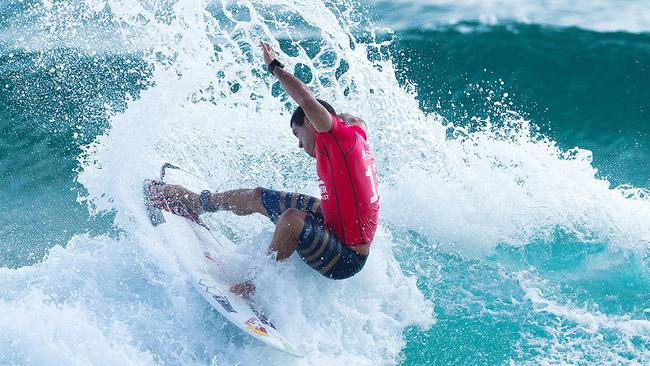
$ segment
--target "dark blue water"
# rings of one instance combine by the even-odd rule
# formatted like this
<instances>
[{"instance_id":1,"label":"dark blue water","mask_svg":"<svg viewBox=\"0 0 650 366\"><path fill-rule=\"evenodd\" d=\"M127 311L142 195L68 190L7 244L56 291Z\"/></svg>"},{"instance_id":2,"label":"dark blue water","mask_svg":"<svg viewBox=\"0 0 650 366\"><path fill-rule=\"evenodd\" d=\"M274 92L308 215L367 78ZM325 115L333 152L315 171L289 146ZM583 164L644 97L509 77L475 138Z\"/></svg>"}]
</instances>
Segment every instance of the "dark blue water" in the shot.
<instances>
[{"instance_id":1,"label":"dark blue water","mask_svg":"<svg viewBox=\"0 0 650 366\"><path fill-rule=\"evenodd\" d=\"M1 226L0 258L2 265L12 267L26 265L42 259L48 249L55 245L65 245L74 234L82 232L105 232L111 227L110 220L99 217L90 217L84 204L77 203L77 196L84 191L75 181L78 164L77 158L82 152L81 147L90 142L107 128L110 115L124 109L128 98L137 97L138 91L147 86L148 67L138 56L118 55L85 55L74 50L56 49L40 52L6 49L0 57L0 84L2 88L0 95L0 156L0 180L4 188L0 193L0 221L7 224Z\"/></svg>"},{"instance_id":2,"label":"dark blue water","mask_svg":"<svg viewBox=\"0 0 650 366\"><path fill-rule=\"evenodd\" d=\"M501 101L509 108L523 113L564 149L578 146L594 152L594 166L599 169L599 175L606 178L615 185L630 183L639 187L650 187L650 97L650 33L634 34L622 32L598 32L584 29L511 23L489 26L476 23L464 23L435 30L408 29L397 33L394 52L402 80L410 80L418 86L418 97L424 110L439 113L451 120L471 125L471 117L491 117L496 120L504 108L495 105L494 101Z\"/></svg>"}]
</instances>

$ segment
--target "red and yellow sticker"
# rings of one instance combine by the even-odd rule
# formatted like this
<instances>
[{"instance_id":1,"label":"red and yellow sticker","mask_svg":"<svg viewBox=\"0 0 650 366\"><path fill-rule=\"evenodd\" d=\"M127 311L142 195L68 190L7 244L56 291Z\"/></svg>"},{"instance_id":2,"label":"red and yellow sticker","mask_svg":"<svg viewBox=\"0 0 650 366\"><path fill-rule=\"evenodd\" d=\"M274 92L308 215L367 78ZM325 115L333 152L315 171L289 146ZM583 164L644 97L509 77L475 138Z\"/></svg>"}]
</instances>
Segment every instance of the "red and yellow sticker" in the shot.
<instances>
[{"instance_id":1,"label":"red and yellow sticker","mask_svg":"<svg viewBox=\"0 0 650 366\"><path fill-rule=\"evenodd\" d=\"M265 327L261 325L257 318L250 318L244 323L247 329L248 329L258 335L263 336L269 336L269 334Z\"/></svg>"}]
</instances>

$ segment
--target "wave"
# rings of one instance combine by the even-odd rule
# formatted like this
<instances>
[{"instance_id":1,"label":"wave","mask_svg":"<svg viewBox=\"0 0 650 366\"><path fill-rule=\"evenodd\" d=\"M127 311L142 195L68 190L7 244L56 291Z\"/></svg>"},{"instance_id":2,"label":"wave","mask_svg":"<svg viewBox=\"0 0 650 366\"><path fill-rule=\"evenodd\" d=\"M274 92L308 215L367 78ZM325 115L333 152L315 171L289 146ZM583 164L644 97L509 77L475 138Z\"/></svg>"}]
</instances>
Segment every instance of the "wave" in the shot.
<instances>
[{"instance_id":1,"label":"wave","mask_svg":"<svg viewBox=\"0 0 650 366\"><path fill-rule=\"evenodd\" d=\"M77 203L77 192L84 189L74 182L78 165L77 157L82 151L80 147L90 142L108 128L110 115L126 108L126 100L136 98L140 90L148 86L147 79L149 75L146 63L134 55L107 55L87 54L79 50L59 48L37 51L13 48L0 53L0 155L4 158L0 162L0 183L4 188L0 194L0 221L8 223L0 227L0 265L14 267L30 264L42 259L49 248L55 245L63 245L76 234L88 232L98 233L111 231L110 219L89 218L87 209Z\"/></svg>"},{"instance_id":2,"label":"wave","mask_svg":"<svg viewBox=\"0 0 650 366\"><path fill-rule=\"evenodd\" d=\"M628 316L614 316L610 317L604 314L594 313L581 309L576 309L567 305L562 305L552 300L545 299L541 290L526 279L527 273L522 272L515 275L521 287L525 294L524 299L531 301L535 310L539 312L546 312L565 319L575 323L586 331L596 332L601 328L607 328L616 330L632 336L650 337L650 321L643 319L632 319Z\"/></svg>"},{"instance_id":3,"label":"wave","mask_svg":"<svg viewBox=\"0 0 650 366\"><path fill-rule=\"evenodd\" d=\"M305 364L251 341L229 328L189 287L169 248L165 248L147 222L140 196L141 179L154 174L162 161L171 161L207 178L215 189L254 184L312 191L317 187L305 184L305 176L311 177L310 161L298 154L286 125L286 96L276 99L269 78L263 73L255 47L260 36L278 43L257 11L265 11L263 3L246 3L251 20L233 19L233 8L210 9L237 23L225 29L206 10L205 2L191 2L150 9L136 8L117 2L111 4L111 17L127 34L131 26L149 33L157 46L143 57L153 66L152 87L141 92L137 100L129 100L123 112L110 114L110 127L79 153L81 169L76 179L88 193L81 197L95 213L113 212L119 233L116 237L77 235L64 247L55 246L43 262L17 269L3 269L3 320L16 325L7 331L18 331L17 341L1 343L3 363L49 363L48 352L54 353L57 361L70 364L103 363L97 348L124 364L172 363L257 364L261 359L274 364ZM308 356L308 364L351 362L366 364L395 364L404 343L401 330L415 324L427 329L433 322L431 303L417 289L415 278L403 275L391 252L389 235L378 232L377 247L362 274L341 284L319 277L294 258L282 267L268 265L260 277L258 298L271 317ZM372 69L364 54L349 48L350 38L327 7L319 3L299 6L290 3L282 5L284 11L319 25L318 30L327 41L320 47L320 59L302 61L317 70L324 64L340 63L337 47L344 45L351 72ZM237 250L255 258L261 255L270 237L256 242L250 227L270 227L270 223L256 216L238 220L226 215L216 215L213 222L217 228L236 233ZM320 83L340 83L352 87L352 77L336 75L336 68L317 76ZM59 322L38 321L29 327L24 324L37 313L63 320ZM102 16L96 9L85 9L74 21ZM302 166L301 174L291 177L282 172ZM330 87L342 102L344 87ZM374 353L358 347L358 343L375 345ZM288 65L295 66L295 60L284 53ZM61 327L63 321L72 319L73 326ZM381 76L368 74L368 82ZM66 21L63 17L45 21ZM267 24L279 28L280 22Z\"/></svg>"},{"instance_id":4,"label":"wave","mask_svg":"<svg viewBox=\"0 0 650 366\"><path fill-rule=\"evenodd\" d=\"M491 120L498 124L506 109L515 111L538 127L564 150L579 147L593 152L593 166L614 185L631 184L640 187L649 187L650 167L650 148L646 137L650 132L647 123L650 111L650 88L644 81L650 77L649 34L602 33L572 28L560 28L514 23L486 26L478 23L465 22L435 30L407 29L395 35L392 50L400 79L416 83L421 107L426 111L441 114L454 123L470 127L476 124L474 118Z\"/></svg>"},{"instance_id":5,"label":"wave","mask_svg":"<svg viewBox=\"0 0 650 366\"><path fill-rule=\"evenodd\" d=\"M460 257L457 273L463 275L469 257L484 261L499 244L518 249L537 239L546 239L559 230L585 245L597 244L643 256L650 241L650 200L646 190L630 186L612 188L608 180L597 177L590 152L582 149L561 149L525 118L504 106L499 122L477 118L471 126L421 111L414 84L401 84L387 44L378 36L359 36L352 31L359 25L354 2L259 1L135 4L112 1L100 4L90 1L83 4L51 3L64 16L37 18L35 25L74 31L76 24L99 19L123 38L147 37L140 57L152 70L137 98L125 98L124 108L107 113L108 127L80 149L76 181L83 186L77 199L87 204L92 214L112 213L117 231L114 235L77 234L64 246L54 246L44 260L18 269L2 268L0 310L3 324L10 324L0 345L3 363L48 363L53 359L67 364L106 363L101 351L124 364L312 364L351 363L372 365L395 364L402 360L404 346L418 343L407 335L434 329L439 314L433 305L446 294L431 292L430 282L452 277L439 269ZM235 217L226 213L209 216L209 223L237 244L226 252L263 263L257 298L272 319L308 356L298 361L249 340L218 317L190 287L170 248L164 246L148 223L140 198L142 180L156 173L161 163L170 161L205 179L213 189L260 186L317 194L313 162L298 149L286 124L293 106L288 97L264 71L257 41L270 40L289 69L301 75L318 95L333 102L338 110L354 112L370 123L369 139L375 151L382 185L382 221L370 259L361 274L338 283L320 277L295 258L279 266L261 255L270 237L249 229L272 230L272 225L260 217ZM478 264L470 271L476 302L492 300L479 296L504 284ZM411 231L423 238L417 253L407 260L410 240L402 231ZM486 286L479 281L487 274L496 281ZM83 45L78 51L92 54L92 46ZM432 343L422 347L435 354ZM535 349L520 352L530 358ZM468 284L456 281L455 289Z\"/></svg>"},{"instance_id":6,"label":"wave","mask_svg":"<svg viewBox=\"0 0 650 366\"><path fill-rule=\"evenodd\" d=\"M528 361L527 364L568 363L590 362L618 364L622 363L640 365L646 363L650 358L647 348L633 346L636 344L647 345L650 340L650 321L642 314L643 319L634 319L627 315L622 316L605 314L596 307L587 305L586 309L570 301L553 299L556 294L546 296L540 287L546 287L543 281L527 271L523 271L509 275L519 284L524 294L523 300L531 303L533 312L549 315L552 325L547 327L545 331L551 333L554 341L531 336L529 341L537 343L539 348L543 350L540 354Z\"/></svg>"}]
</instances>

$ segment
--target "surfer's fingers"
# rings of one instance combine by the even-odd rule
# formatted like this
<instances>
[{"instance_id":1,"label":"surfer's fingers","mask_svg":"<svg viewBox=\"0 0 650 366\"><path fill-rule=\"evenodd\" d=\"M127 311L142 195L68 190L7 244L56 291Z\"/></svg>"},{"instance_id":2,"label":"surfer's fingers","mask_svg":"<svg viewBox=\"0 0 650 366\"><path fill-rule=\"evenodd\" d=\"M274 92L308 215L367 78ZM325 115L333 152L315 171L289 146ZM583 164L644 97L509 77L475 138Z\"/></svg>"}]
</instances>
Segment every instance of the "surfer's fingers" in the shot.
<instances>
[{"instance_id":1,"label":"surfer's fingers","mask_svg":"<svg viewBox=\"0 0 650 366\"><path fill-rule=\"evenodd\" d=\"M274 51L272 47L269 43L263 43L264 47L264 51L268 54L270 55L274 55Z\"/></svg>"},{"instance_id":2,"label":"surfer's fingers","mask_svg":"<svg viewBox=\"0 0 650 366\"><path fill-rule=\"evenodd\" d=\"M260 41L260 46L263 52L264 57L267 58L270 56L269 47L269 46L267 43Z\"/></svg>"}]
</instances>

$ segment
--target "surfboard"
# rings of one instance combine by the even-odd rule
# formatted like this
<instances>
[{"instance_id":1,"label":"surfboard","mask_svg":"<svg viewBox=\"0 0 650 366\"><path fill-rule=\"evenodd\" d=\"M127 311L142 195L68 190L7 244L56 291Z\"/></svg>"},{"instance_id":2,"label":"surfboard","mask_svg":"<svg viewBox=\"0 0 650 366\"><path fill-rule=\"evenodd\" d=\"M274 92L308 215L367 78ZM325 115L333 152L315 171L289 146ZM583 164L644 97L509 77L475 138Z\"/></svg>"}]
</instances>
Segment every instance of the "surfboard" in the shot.
<instances>
[{"instance_id":1,"label":"surfboard","mask_svg":"<svg viewBox=\"0 0 650 366\"><path fill-rule=\"evenodd\" d=\"M222 265L219 260L219 249L226 245L235 245L226 238L215 234L197 216L189 212L181 210L175 214L156 208L153 204L151 194L152 185L163 184L165 168L177 168L167 163L162 170L160 181L145 180L143 187L144 203L151 223L160 234L164 242L174 249L182 269L187 275L192 284L205 300L227 320L252 337L274 348L298 357L303 357L298 350L276 327L263 313L253 307L241 297L234 294L229 290L230 286L225 280Z\"/></svg>"}]
</instances>

